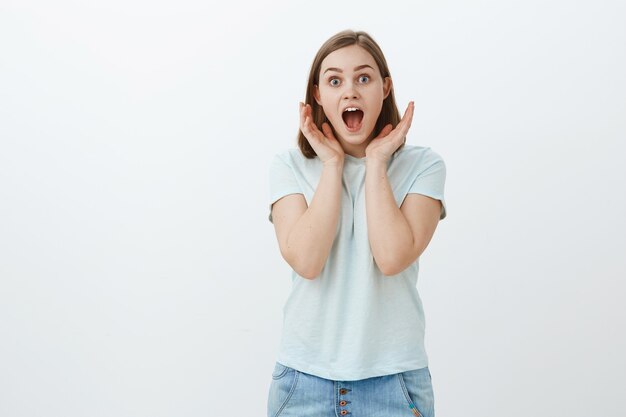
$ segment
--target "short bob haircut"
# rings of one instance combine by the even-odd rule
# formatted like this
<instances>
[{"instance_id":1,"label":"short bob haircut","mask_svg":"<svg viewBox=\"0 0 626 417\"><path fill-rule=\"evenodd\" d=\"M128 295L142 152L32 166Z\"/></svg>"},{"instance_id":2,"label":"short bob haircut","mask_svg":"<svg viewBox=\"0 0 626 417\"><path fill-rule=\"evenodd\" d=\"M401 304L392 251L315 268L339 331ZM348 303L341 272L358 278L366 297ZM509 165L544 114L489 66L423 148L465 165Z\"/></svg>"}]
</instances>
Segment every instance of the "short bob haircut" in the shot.
<instances>
[{"instance_id":1,"label":"short bob haircut","mask_svg":"<svg viewBox=\"0 0 626 417\"><path fill-rule=\"evenodd\" d=\"M391 77L386 60L379 46L370 35L362 31L344 30L331 37L322 45L314 59L311 68L306 89L305 104L310 104L312 108L312 116L313 122L321 132L322 123L327 122L335 134L334 128L325 115L323 109L316 101L313 94L315 85L318 85L322 61L331 53L341 48L356 44L368 51L374 59L379 69L382 78ZM374 128L373 137L376 137L387 124L392 124L394 129L401 119L394 97L393 82L390 91L383 103L380 114ZM313 158L317 155L300 129L298 135L298 146L304 156L308 158ZM404 146L404 142L394 153L399 151Z\"/></svg>"}]
</instances>

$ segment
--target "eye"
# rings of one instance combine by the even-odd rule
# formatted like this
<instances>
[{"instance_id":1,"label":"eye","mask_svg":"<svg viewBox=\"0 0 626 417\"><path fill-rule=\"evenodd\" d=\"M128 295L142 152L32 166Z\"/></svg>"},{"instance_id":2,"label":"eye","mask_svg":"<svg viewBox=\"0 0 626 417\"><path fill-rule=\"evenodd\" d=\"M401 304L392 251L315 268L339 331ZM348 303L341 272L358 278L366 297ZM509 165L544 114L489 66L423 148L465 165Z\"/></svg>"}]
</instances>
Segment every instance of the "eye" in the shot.
<instances>
[{"instance_id":1,"label":"eye","mask_svg":"<svg viewBox=\"0 0 626 417\"><path fill-rule=\"evenodd\" d=\"M339 85L339 79L335 78L333 78L329 80L329 84L332 86L336 86ZM336 81L336 83L333 82Z\"/></svg>"},{"instance_id":2,"label":"eye","mask_svg":"<svg viewBox=\"0 0 626 417\"><path fill-rule=\"evenodd\" d=\"M361 81L363 83L367 83L369 80L369 76L365 75L363 75L359 77L359 81ZM366 80L363 80L364 79Z\"/></svg>"}]
</instances>

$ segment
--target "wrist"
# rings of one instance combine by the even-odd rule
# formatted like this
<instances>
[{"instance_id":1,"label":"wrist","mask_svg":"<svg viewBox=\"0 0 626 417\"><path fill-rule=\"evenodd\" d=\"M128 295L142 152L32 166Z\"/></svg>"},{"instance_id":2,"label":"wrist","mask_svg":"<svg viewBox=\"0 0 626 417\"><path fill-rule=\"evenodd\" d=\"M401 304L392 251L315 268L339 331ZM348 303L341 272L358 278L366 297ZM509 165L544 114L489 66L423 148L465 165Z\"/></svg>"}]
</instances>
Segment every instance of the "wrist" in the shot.
<instances>
[{"instance_id":1,"label":"wrist","mask_svg":"<svg viewBox=\"0 0 626 417\"><path fill-rule=\"evenodd\" d=\"M379 171L386 172L389 163L378 158L372 157L371 158L367 158L366 163L366 172L375 171Z\"/></svg>"},{"instance_id":2,"label":"wrist","mask_svg":"<svg viewBox=\"0 0 626 417\"><path fill-rule=\"evenodd\" d=\"M333 158L333 159L329 161L323 162L323 169L326 170L337 170L342 171L343 169L344 163L344 159L342 158Z\"/></svg>"}]
</instances>

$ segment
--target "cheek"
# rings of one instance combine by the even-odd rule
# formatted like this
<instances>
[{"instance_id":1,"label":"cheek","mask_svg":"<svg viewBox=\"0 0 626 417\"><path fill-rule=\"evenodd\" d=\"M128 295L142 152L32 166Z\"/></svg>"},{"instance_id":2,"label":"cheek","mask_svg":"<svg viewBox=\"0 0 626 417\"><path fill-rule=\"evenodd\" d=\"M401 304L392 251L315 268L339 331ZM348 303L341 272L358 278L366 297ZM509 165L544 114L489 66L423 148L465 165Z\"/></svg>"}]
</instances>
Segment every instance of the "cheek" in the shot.
<instances>
[{"instance_id":1,"label":"cheek","mask_svg":"<svg viewBox=\"0 0 626 417\"><path fill-rule=\"evenodd\" d=\"M322 107L324 114L328 120L329 121L334 125L335 124L340 120L333 110L331 106L327 106L324 102L322 102L323 106Z\"/></svg>"},{"instance_id":2,"label":"cheek","mask_svg":"<svg viewBox=\"0 0 626 417\"><path fill-rule=\"evenodd\" d=\"M323 109L324 113L328 119L335 119L337 118L336 109L336 103L333 99L326 96L327 97L322 97L321 101L321 105Z\"/></svg>"},{"instance_id":3,"label":"cheek","mask_svg":"<svg viewBox=\"0 0 626 417\"><path fill-rule=\"evenodd\" d=\"M381 112L382 107L382 103L379 104L377 103L370 106L369 107L370 111L368 113L366 117L367 118L367 122L371 124L375 124L379 117Z\"/></svg>"},{"instance_id":4,"label":"cheek","mask_svg":"<svg viewBox=\"0 0 626 417\"><path fill-rule=\"evenodd\" d=\"M336 98L331 94L327 93L322 95L321 96L321 100L322 106L328 109L330 109L333 105L333 103L336 103Z\"/></svg>"},{"instance_id":5,"label":"cheek","mask_svg":"<svg viewBox=\"0 0 626 417\"><path fill-rule=\"evenodd\" d=\"M374 109L382 108L382 104L384 100L384 92L381 85L372 85L365 91L362 94L366 99L368 107Z\"/></svg>"}]
</instances>

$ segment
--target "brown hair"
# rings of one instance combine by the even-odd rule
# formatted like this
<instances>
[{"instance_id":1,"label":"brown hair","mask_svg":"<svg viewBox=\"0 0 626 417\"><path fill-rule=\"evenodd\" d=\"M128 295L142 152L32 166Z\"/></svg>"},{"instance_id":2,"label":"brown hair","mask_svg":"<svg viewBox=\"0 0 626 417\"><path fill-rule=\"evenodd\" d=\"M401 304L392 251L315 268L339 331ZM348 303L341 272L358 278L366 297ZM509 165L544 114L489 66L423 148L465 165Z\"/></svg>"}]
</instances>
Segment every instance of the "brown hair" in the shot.
<instances>
[{"instance_id":1,"label":"brown hair","mask_svg":"<svg viewBox=\"0 0 626 417\"><path fill-rule=\"evenodd\" d=\"M322 123L326 122L334 129L326 117L322 108L316 101L313 94L315 87L319 82L319 74L322 62L329 54L341 48L355 44L367 50L374 59L379 69L382 78L391 76L383 53L379 46L370 35L362 31L344 30L329 38L320 48L313 61L309 75L306 91L305 104L310 104L312 108L312 116L313 122L321 132ZM395 128L401 119L395 100L392 82L390 91L383 103L380 114L374 128L374 138L378 135L385 125L390 124ZM298 135L298 146L305 157L313 158L317 155L300 129ZM405 145L403 144L395 151L397 152Z\"/></svg>"}]
</instances>

